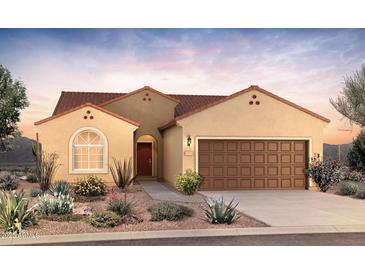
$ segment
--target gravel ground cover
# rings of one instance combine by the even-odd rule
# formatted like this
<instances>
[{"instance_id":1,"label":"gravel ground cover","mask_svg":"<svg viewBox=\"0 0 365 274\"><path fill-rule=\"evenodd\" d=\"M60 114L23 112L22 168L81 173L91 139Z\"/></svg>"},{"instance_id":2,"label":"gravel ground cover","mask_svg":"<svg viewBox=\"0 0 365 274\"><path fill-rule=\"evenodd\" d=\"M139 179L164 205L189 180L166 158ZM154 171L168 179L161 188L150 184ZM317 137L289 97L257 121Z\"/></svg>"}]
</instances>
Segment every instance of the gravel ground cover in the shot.
<instances>
[{"instance_id":1,"label":"gravel ground cover","mask_svg":"<svg viewBox=\"0 0 365 274\"><path fill-rule=\"evenodd\" d=\"M190 217L186 217L178 221L165 221L156 222L150 221L150 214L147 210L149 207L159 202L153 199L143 191L139 185L135 185L128 194L127 199L133 203L134 207L134 214L143 220L143 222L131 224L121 224L112 228L97 228L90 225L87 221L88 217L86 216L76 221L53 221L39 218L38 225L26 228L27 231L41 235L70 234L81 233L114 232L137 231L160 230L193 229L226 228L262 227L267 225L243 213L240 213L241 217L234 223L230 225L221 224L215 225L209 223L204 219L204 215L200 204L190 203L177 203L193 209L194 214ZM108 187L108 193L103 199L90 202L75 202L74 209L78 212L85 207L89 208L92 212L102 210L106 210L108 201L113 198L123 198L125 194L115 187ZM19 185L17 191L24 190L25 197L29 199L31 204L36 204L39 199L30 197L30 192L32 188L38 187L38 184L22 181Z\"/></svg>"}]
</instances>

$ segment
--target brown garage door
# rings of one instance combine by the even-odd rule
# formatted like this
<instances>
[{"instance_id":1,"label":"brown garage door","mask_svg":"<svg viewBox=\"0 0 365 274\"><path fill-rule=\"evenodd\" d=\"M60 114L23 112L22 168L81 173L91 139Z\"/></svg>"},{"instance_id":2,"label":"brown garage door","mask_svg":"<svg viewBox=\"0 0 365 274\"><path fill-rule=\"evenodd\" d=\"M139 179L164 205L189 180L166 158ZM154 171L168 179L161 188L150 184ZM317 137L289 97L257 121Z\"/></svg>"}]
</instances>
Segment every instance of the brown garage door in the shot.
<instances>
[{"instance_id":1,"label":"brown garage door","mask_svg":"<svg viewBox=\"0 0 365 274\"><path fill-rule=\"evenodd\" d=\"M297 140L209 140L198 140L198 168L199 172L203 177L202 190L258 189L302 189L306 188L306 177L304 171L306 167L307 157L307 141Z\"/></svg>"}]
</instances>

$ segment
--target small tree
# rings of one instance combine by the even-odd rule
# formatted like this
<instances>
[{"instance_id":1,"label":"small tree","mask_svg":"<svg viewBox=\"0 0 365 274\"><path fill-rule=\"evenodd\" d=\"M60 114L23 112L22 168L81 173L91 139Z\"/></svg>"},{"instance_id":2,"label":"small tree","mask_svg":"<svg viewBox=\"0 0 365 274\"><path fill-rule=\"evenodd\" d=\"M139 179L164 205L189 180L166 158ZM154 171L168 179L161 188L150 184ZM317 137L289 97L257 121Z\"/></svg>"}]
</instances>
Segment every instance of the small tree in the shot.
<instances>
[{"instance_id":1,"label":"small tree","mask_svg":"<svg viewBox=\"0 0 365 274\"><path fill-rule=\"evenodd\" d=\"M355 72L353 76L345 77L345 87L344 87L341 95L336 99L330 99L330 102L336 110L349 120L350 123L354 123L363 127L365 126L365 64L359 71Z\"/></svg>"},{"instance_id":2,"label":"small tree","mask_svg":"<svg viewBox=\"0 0 365 274\"><path fill-rule=\"evenodd\" d=\"M114 157L113 160L115 168L111 167L110 168L111 173L114 181L117 186L122 190L123 190L125 194L124 199L127 200L127 188L133 183L137 176L138 175L133 175L133 169L131 159L127 160L129 161L123 160L123 164L120 160L116 160Z\"/></svg>"},{"instance_id":3,"label":"small tree","mask_svg":"<svg viewBox=\"0 0 365 274\"><path fill-rule=\"evenodd\" d=\"M357 137L353 142L353 145L349 152L348 156L348 160L350 168L354 170L363 171L365 171L365 131L363 130L362 130Z\"/></svg>"},{"instance_id":4,"label":"small tree","mask_svg":"<svg viewBox=\"0 0 365 274\"><path fill-rule=\"evenodd\" d=\"M22 81L17 80L13 80L10 71L6 68L0 64L0 151L6 151L12 149L11 140L16 137L20 135L17 124L20 120L20 111L30 105L29 104L26 94L26 89Z\"/></svg>"},{"instance_id":5,"label":"small tree","mask_svg":"<svg viewBox=\"0 0 365 274\"><path fill-rule=\"evenodd\" d=\"M328 159L322 161L319 156L313 157L306 172L307 175L314 180L314 181L318 186L323 193L330 189L333 185L337 185L341 181L343 177L343 172L341 164L337 161Z\"/></svg>"}]
</instances>

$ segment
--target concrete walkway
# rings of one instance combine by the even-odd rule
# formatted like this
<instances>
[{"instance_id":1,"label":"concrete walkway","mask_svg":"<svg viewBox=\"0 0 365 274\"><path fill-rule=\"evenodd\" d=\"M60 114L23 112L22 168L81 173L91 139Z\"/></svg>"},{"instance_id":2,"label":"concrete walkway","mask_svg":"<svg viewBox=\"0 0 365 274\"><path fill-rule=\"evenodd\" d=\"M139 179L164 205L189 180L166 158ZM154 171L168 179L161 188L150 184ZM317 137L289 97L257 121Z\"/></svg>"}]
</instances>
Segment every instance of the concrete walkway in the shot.
<instances>
[{"instance_id":1,"label":"concrete walkway","mask_svg":"<svg viewBox=\"0 0 365 274\"><path fill-rule=\"evenodd\" d=\"M205 196L217 198L223 196L228 203L232 198L239 203L238 210L270 225L279 227L294 226L307 226L348 225L365 225L365 201L353 198L324 193L305 190L250 190L246 191L224 191L200 192Z\"/></svg>"},{"instance_id":2,"label":"concrete walkway","mask_svg":"<svg viewBox=\"0 0 365 274\"><path fill-rule=\"evenodd\" d=\"M187 203L200 203L204 201L204 197L202 195L198 194L188 196L177 192L170 187L163 183L155 181L141 181L138 183L140 183L143 189L152 199L162 201L178 202Z\"/></svg>"}]
</instances>

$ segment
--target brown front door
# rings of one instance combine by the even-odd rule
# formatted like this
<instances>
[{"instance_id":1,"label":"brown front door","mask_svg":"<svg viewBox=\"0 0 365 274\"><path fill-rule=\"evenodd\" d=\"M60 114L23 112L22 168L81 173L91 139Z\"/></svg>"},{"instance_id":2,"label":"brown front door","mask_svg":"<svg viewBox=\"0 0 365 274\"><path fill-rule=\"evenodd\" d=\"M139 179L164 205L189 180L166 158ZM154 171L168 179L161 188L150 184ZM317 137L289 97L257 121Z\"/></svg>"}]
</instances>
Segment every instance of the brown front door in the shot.
<instances>
[{"instance_id":1,"label":"brown front door","mask_svg":"<svg viewBox=\"0 0 365 274\"><path fill-rule=\"evenodd\" d=\"M138 176L152 176L152 143L137 143L137 172Z\"/></svg>"},{"instance_id":2,"label":"brown front door","mask_svg":"<svg viewBox=\"0 0 365 274\"><path fill-rule=\"evenodd\" d=\"M306 188L306 177L304 171L307 164L307 145L306 141L298 140L199 140L198 146L199 150L198 162L199 172L204 178L200 189L207 190L260 189L302 189Z\"/></svg>"}]
</instances>

